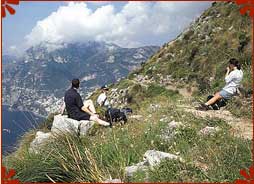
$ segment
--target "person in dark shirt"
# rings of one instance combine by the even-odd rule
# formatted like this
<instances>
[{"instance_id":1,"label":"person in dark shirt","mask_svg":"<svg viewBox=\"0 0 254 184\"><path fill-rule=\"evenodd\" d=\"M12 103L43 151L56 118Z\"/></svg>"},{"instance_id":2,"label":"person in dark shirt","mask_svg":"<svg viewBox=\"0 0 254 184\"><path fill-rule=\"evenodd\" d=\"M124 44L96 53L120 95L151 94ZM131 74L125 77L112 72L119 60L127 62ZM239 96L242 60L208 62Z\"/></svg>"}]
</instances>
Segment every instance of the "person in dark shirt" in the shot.
<instances>
[{"instance_id":1,"label":"person in dark shirt","mask_svg":"<svg viewBox=\"0 0 254 184\"><path fill-rule=\"evenodd\" d=\"M99 120L99 116L96 113L93 103L91 100L85 101L85 104L84 104L80 95L77 91L78 87L79 89L79 83L80 85L79 79L73 79L72 82L72 86L70 89L66 91L65 95L64 100L66 106L67 114L68 112L68 117L79 121L82 120L89 120L94 121L101 125L105 126L109 126L110 124L107 122L100 119Z\"/></svg>"}]
</instances>

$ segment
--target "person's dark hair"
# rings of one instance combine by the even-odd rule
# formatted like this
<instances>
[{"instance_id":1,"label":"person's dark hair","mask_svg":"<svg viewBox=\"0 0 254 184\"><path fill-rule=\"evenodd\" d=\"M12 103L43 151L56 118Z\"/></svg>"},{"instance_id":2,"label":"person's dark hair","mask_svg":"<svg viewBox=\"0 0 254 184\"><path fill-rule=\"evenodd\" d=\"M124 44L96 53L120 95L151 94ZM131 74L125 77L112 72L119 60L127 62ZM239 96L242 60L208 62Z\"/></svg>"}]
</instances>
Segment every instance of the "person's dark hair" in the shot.
<instances>
[{"instance_id":1,"label":"person's dark hair","mask_svg":"<svg viewBox=\"0 0 254 184\"><path fill-rule=\"evenodd\" d=\"M79 88L79 83L80 85L79 79L73 79L72 82L72 88Z\"/></svg>"},{"instance_id":2,"label":"person's dark hair","mask_svg":"<svg viewBox=\"0 0 254 184\"><path fill-rule=\"evenodd\" d=\"M239 71L241 69L241 65L239 61L237 59L233 58L229 60L229 63L235 66L235 68L236 66Z\"/></svg>"}]
</instances>

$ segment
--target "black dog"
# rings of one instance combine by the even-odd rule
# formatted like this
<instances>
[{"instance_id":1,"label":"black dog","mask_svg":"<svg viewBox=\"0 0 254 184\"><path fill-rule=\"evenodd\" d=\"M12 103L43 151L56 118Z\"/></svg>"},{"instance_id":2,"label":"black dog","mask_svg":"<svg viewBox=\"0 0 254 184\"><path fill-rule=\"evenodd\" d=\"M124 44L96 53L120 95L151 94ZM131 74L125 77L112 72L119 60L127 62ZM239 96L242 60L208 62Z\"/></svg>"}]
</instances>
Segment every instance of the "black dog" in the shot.
<instances>
[{"instance_id":1,"label":"black dog","mask_svg":"<svg viewBox=\"0 0 254 184\"><path fill-rule=\"evenodd\" d=\"M114 108L110 108L106 110L105 115L106 121L110 122L110 125L111 127L113 122L118 122L123 121L125 124L127 121L127 117L125 113L126 112L121 111L120 109Z\"/></svg>"}]
</instances>

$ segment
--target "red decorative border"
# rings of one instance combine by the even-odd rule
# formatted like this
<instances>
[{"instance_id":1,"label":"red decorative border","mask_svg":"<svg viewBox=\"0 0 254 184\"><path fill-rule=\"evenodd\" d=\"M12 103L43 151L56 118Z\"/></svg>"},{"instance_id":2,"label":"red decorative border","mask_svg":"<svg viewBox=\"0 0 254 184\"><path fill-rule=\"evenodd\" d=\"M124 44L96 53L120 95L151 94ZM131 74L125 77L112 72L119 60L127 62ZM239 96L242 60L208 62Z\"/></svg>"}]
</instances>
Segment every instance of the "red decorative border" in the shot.
<instances>
[{"instance_id":1,"label":"red decorative border","mask_svg":"<svg viewBox=\"0 0 254 184\"><path fill-rule=\"evenodd\" d=\"M2 167L1 170L1 181L2 179L1 183L4 184L20 184L20 181L16 179L11 179L14 177L15 173L16 173L14 169L10 169L8 173L6 170L6 167Z\"/></svg>"},{"instance_id":2,"label":"red decorative border","mask_svg":"<svg viewBox=\"0 0 254 184\"><path fill-rule=\"evenodd\" d=\"M254 184L254 166L252 165L249 169L249 173L245 172L247 171L243 169L241 171L240 169L240 174L246 179L239 179L235 180L235 184Z\"/></svg>"},{"instance_id":3,"label":"red decorative border","mask_svg":"<svg viewBox=\"0 0 254 184\"><path fill-rule=\"evenodd\" d=\"M13 9L10 5L10 4L13 5L17 5L19 4L19 0L1 0L1 14L2 18L6 17L6 10L12 15L14 15L16 13L15 9Z\"/></svg>"},{"instance_id":4,"label":"red decorative border","mask_svg":"<svg viewBox=\"0 0 254 184\"><path fill-rule=\"evenodd\" d=\"M232 0L232 2L235 2L238 6L239 4L239 10L242 15L248 14L252 19L252 87L254 90L254 0ZM12 179L15 175L16 173L14 169L11 169L7 172L6 167L2 166L1 169L1 184L18 184L22 183L20 181L16 179ZM248 172L244 169L240 169L240 174L245 178L243 179L238 179L233 182L233 184L254 184L254 165L253 165L249 167L249 172ZM1 0L1 14L2 18L6 18L6 9L12 16L16 13L15 9L10 6L11 5L19 5L20 0ZM253 96L252 95L252 119L254 125L254 100ZM253 155L254 149L254 137L253 135L252 144L252 160L254 163L254 153ZM226 183L219 183L222 184L231 184L228 182ZM38 0L41 1L45 1L50 2L47 0ZM197 0L201 2L207 0ZM200 182L200 184L206 184L208 183L204 183ZM163 1L171 1L169 0L160 0ZM148 1L146 0L139 0L142 1ZM2 21L1 23L1 29L2 27ZM38 1L36 0L30 0L33 1ZM59 1L57 0L51 0L54 1ZM185 0L188 1L193 1L191 0ZM254 126L253 127L253 133L254 131ZM132 1L136 1L134 0L129 0ZM67 0L63 0L61 1L65 1ZM93 0L91 1L95 1L97 0ZM118 1L120 0L116 0L114 1ZM27 0L22 0L25 1ZM104 1L106 0L101 0Z\"/></svg>"},{"instance_id":5,"label":"red decorative border","mask_svg":"<svg viewBox=\"0 0 254 184\"><path fill-rule=\"evenodd\" d=\"M249 17L250 15L253 19L254 15L254 0L236 0L236 4L241 6L240 9L240 13L243 15L247 13L248 11Z\"/></svg>"}]
</instances>

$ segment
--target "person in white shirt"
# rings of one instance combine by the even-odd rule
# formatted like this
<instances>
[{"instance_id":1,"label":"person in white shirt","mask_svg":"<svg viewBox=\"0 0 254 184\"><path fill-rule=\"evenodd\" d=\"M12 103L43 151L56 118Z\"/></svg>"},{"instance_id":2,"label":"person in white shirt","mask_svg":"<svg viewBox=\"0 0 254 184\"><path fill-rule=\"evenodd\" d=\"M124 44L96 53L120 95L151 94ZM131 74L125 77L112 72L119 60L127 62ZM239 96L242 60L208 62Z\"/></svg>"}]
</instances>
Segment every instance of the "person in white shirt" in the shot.
<instances>
[{"instance_id":1,"label":"person in white shirt","mask_svg":"<svg viewBox=\"0 0 254 184\"><path fill-rule=\"evenodd\" d=\"M229 60L229 66L227 67L227 71L225 76L225 80L226 84L220 92L215 93L214 97L210 99L210 100L203 104L200 105L202 106L198 109L201 110L209 110L210 108L209 106L213 104L218 100L223 99L221 98L228 99L229 99L237 93L237 90L243 77L243 73L241 69L241 66L238 60L234 58L233 58Z\"/></svg>"},{"instance_id":2,"label":"person in white shirt","mask_svg":"<svg viewBox=\"0 0 254 184\"><path fill-rule=\"evenodd\" d=\"M107 94L108 90L109 90L107 86L102 86L101 89L102 93L98 96L97 101L97 102L99 105L99 106L103 107L110 108L110 104L108 99L107 98Z\"/></svg>"}]
</instances>

